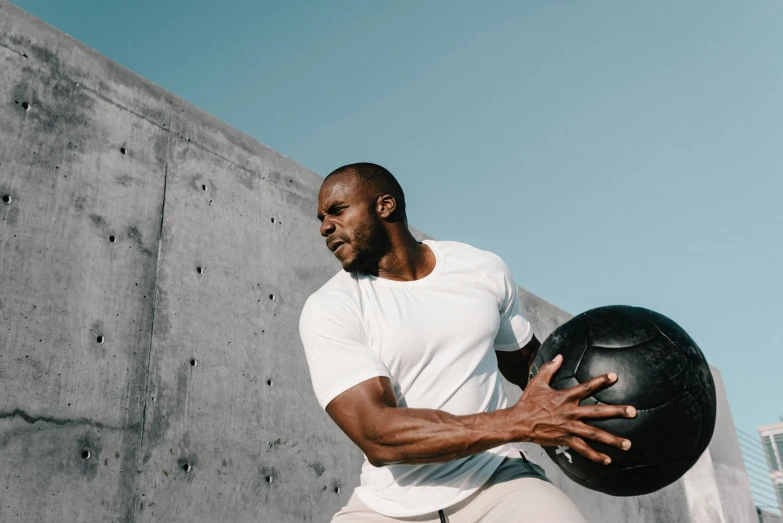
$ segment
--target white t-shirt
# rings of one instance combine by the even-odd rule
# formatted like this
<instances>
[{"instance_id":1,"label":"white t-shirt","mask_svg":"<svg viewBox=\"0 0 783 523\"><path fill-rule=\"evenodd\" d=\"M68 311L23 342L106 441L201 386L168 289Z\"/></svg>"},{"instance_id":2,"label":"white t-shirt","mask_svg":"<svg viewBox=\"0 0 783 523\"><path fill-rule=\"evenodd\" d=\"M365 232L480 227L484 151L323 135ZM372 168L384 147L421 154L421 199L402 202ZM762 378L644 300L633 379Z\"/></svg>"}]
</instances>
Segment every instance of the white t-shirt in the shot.
<instances>
[{"instance_id":1,"label":"white t-shirt","mask_svg":"<svg viewBox=\"0 0 783 523\"><path fill-rule=\"evenodd\" d=\"M316 397L323 409L339 394L372 377L385 376L391 380L399 407L437 409L456 415L466 415L494 411L508 406L494 351L514 351L525 345L533 336L531 325L521 314L516 284L506 264L497 255L457 242L424 240L436 257L435 269L428 275L415 281L396 281L363 274L341 271L308 298L300 318L300 332ZM414 516L443 509L464 499L485 483L507 455L517 455L521 447L515 444L506 444L484 452L445 463L414 465L403 464L375 467L365 459L362 469L360 486L354 491L364 503L377 512L392 517Z\"/></svg>"}]
</instances>

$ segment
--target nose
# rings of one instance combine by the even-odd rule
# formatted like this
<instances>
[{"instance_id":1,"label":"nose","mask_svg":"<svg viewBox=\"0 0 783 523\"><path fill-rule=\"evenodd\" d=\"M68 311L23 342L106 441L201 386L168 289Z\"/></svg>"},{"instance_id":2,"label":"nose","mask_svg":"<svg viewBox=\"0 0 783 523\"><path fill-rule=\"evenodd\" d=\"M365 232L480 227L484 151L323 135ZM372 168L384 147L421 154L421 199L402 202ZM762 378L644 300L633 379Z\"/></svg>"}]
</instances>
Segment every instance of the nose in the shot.
<instances>
[{"instance_id":1,"label":"nose","mask_svg":"<svg viewBox=\"0 0 783 523\"><path fill-rule=\"evenodd\" d=\"M326 216L321 224L320 228L320 232L321 236L326 237L334 232L335 229L334 224L329 216Z\"/></svg>"}]
</instances>

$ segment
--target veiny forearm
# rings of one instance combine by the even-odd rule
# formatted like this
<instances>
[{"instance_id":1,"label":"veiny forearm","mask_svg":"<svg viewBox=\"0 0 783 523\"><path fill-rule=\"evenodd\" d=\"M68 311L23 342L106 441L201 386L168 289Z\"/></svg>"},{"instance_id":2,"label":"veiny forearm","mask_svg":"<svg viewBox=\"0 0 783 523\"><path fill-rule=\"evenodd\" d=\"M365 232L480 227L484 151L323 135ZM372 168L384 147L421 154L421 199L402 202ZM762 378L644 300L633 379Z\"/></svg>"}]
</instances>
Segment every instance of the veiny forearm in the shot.
<instances>
[{"instance_id":1,"label":"veiny forearm","mask_svg":"<svg viewBox=\"0 0 783 523\"><path fill-rule=\"evenodd\" d=\"M511 441L518 441L522 438L511 429L506 410L462 416L457 416L438 410L388 407L383 409L373 425L372 435L369 439L372 445L372 457L368 455L368 459L376 466L392 464L417 464L445 462L482 452Z\"/></svg>"}]
</instances>

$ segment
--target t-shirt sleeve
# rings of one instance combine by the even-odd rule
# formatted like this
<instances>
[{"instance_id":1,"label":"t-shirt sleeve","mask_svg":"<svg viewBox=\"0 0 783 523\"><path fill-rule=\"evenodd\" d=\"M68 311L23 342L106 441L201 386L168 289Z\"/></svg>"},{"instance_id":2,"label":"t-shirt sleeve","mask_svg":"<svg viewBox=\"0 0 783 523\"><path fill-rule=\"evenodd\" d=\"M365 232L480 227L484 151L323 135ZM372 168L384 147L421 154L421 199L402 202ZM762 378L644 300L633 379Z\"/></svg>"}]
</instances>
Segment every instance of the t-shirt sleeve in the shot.
<instances>
[{"instance_id":1,"label":"t-shirt sleeve","mask_svg":"<svg viewBox=\"0 0 783 523\"><path fill-rule=\"evenodd\" d=\"M323 296L313 295L307 300L300 317L299 330L309 368L312 385L317 399L323 410L339 394L368 379L378 376L390 377L388 370L374 351L369 347L358 311L348 296L341 292L334 292Z\"/></svg>"},{"instance_id":2,"label":"t-shirt sleeve","mask_svg":"<svg viewBox=\"0 0 783 523\"><path fill-rule=\"evenodd\" d=\"M494 348L498 351L515 351L527 344L533 337L532 326L522 314L519 299L518 288L509 268L505 263L500 260L500 270L496 279L498 283L500 323L499 329L494 341Z\"/></svg>"}]
</instances>

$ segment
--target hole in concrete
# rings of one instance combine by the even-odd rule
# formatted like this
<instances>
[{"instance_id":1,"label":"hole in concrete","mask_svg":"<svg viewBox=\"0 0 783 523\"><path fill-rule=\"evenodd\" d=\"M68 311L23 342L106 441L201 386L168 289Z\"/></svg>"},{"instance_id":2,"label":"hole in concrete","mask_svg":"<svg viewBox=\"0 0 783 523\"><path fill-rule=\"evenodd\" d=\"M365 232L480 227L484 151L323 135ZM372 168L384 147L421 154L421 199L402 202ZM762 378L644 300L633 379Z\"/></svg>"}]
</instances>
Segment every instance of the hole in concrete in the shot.
<instances>
[{"instance_id":1,"label":"hole in concrete","mask_svg":"<svg viewBox=\"0 0 783 523\"><path fill-rule=\"evenodd\" d=\"M197 272L200 274L202 274L204 270L204 268L199 266L198 268L197 266Z\"/></svg>"},{"instance_id":2,"label":"hole in concrete","mask_svg":"<svg viewBox=\"0 0 783 523\"><path fill-rule=\"evenodd\" d=\"M268 386L272 386L273 384L273 382L270 378L268 381L267 379L267 384Z\"/></svg>"},{"instance_id":3,"label":"hole in concrete","mask_svg":"<svg viewBox=\"0 0 783 523\"><path fill-rule=\"evenodd\" d=\"M194 367L197 366L197 362L198 363L196 359L191 359L190 361L190 365Z\"/></svg>"},{"instance_id":4,"label":"hole in concrete","mask_svg":"<svg viewBox=\"0 0 783 523\"><path fill-rule=\"evenodd\" d=\"M102 336L98 336L96 340L99 344L102 344L104 341L104 337Z\"/></svg>"},{"instance_id":5,"label":"hole in concrete","mask_svg":"<svg viewBox=\"0 0 783 523\"><path fill-rule=\"evenodd\" d=\"M338 486L339 487L335 487L334 490L335 493L338 494L340 493L340 487Z\"/></svg>"},{"instance_id":6,"label":"hole in concrete","mask_svg":"<svg viewBox=\"0 0 783 523\"><path fill-rule=\"evenodd\" d=\"M267 475L265 478L266 482L271 484L273 480L272 476Z\"/></svg>"},{"instance_id":7,"label":"hole in concrete","mask_svg":"<svg viewBox=\"0 0 783 523\"><path fill-rule=\"evenodd\" d=\"M274 301L276 299L274 294L270 294L269 297L270 300Z\"/></svg>"},{"instance_id":8,"label":"hole in concrete","mask_svg":"<svg viewBox=\"0 0 783 523\"><path fill-rule=\"evenodd\" d=\"M20 105L22 105L22 107L25 111L29 111L30 109L30 105L28 102L24 102Z\"/></svg>"},{"instance_id":9,"label":"hole in concrete","mask_svg":"<svg viewBox=\"0 0 783 523\"><path fill-rule=\"evenodd\" d=\"M116 237L114 235L110 235L109 239L111 243L115 243L116 241Z\"/></svg>"},{"instance_id":10,"label":"hole in concrete","mask_svg":"<svg viewBox=\"0 0 783 523\"><path fill-rule=\"evenodd\" d=\"M202 184L202 190L205 191L207 190L207 186L204 184Z\"/></svg>"},{"instance_id":11,"label":"hole in concrete","mask_svg":"<svg viewBox=\"0 0 783 523\"><path fill-rule=\"evenodd\" d=\"M183 465L183 469L185 472L189 472L191 469L191 467L188 462Z\"/></svg>"},{"instance_id":12,"label":"hole in concrete","mask_svg":"<svg viewBox=\"0 0 783 523\"><path fill-rule=\"evenodd\" d=\"M11 195L6 194L2 196L2 201L5 203L10 203L12 200L10 196Z\"/></svg>"},{"instance_id":13,"label":"hole in concrete","mask_svg":"<svg viewBox=\"0 0 783 523\"><path fill-rule=\"evenodd\" d=\"M125 155L126 153L126 149L125 147L121 147L120 150L121 154Z\"/></svg>"},{"instance_id":14,"label":"hole in concrete","mask_svg":"<svg viewBox=\"0 0 783 523\"><path fill-rule=\"evenodd\" d=\"M275 223L275 218L271 218L271 223Z\"/></svg>"},{"instance_id":15,"label":"hole in concrete","mask_svg":"<svg viewBox=\"0 0 783 523\"><path fill-rule=\"evenodd\" d=\"M90 458L91 457L91 453L90 450L86 449L82 451L82 458L85 459L85 460Z\"/></svg>"}]
</instances>

